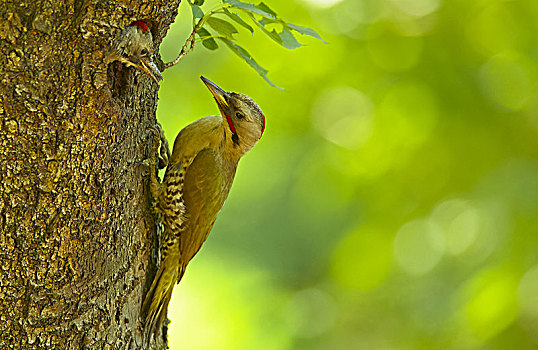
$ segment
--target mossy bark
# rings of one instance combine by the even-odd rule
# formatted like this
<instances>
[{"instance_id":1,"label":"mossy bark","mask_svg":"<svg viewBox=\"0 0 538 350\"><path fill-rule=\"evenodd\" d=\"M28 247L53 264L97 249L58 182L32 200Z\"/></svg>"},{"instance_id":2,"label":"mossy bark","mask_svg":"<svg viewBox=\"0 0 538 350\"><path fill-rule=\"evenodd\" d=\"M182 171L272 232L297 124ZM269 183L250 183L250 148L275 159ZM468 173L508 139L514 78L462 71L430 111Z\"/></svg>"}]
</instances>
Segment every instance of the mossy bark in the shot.
<instances>
[{"instance_id":1,"label":"mossy bark","mask_svg":"<svg viewBox=\"0 0 538 350\"><path fill-rule=\"evenodd\" d=\"M144 20L151 28L157 48L176 15L180 0L105 1L93 0L54 1L38 0L23 2L9 0L0 4L0 334L0 349L138 349L141 342L140 308L147 285L154 273L155 226L144 168L139 164L149 156L150 127L155 125L158 86L144 75L116 63L106 66L104 58L110 43L120 30L134 20ZM160 350L167 345L161 339L151 347Z\"/></svg>"}]
</instances>

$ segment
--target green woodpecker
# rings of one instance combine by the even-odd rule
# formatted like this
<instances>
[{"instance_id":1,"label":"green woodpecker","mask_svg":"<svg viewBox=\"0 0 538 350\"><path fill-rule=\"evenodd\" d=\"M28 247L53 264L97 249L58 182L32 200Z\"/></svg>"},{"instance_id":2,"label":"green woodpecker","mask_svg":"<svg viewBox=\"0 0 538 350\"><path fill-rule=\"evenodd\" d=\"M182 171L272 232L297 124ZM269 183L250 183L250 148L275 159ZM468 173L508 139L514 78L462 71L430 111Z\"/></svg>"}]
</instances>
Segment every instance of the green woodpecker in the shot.
<instances>
[{"instance_id":1,"label":"green woodpecker","mask_svg":"<svg viewBox=\"0 0 538 350\"><path fill-rule=\"evenodd\" d=\"M201 78L215 99L221 114L202 118L183 128L177 136L162 183L156 178L154 169L150 169L151 174L150 187L157 211L161 213L164 229L160 244L161 264L143 303L142 309L146 317L145 322L146 340L152 335L160 333L174 286L180 281L188 264L199 250L206 239L229 193L240 158L253 147L262 136L265 126L265 119L259 106L249 97L243 94L225 91L204 77ZM154 140L152 155L158 147L158 138Z\"/></svg>"},{"instance_id":2,"label":"green woodpecker","mask_svg":"<svg viewBox=\"0 0 538 350\"><path fill-rule=\"evenodd\" d=\"M122 30L118 37L116 37L106 58L106 62L110 63L114 61L118 61L128 66L134 67L144 73L157 83L163 79L159 70L152 60L153 50L153 42L152 35L146 23L139 20L133 22L128 26Z\"/></svg>"}]
</instances>

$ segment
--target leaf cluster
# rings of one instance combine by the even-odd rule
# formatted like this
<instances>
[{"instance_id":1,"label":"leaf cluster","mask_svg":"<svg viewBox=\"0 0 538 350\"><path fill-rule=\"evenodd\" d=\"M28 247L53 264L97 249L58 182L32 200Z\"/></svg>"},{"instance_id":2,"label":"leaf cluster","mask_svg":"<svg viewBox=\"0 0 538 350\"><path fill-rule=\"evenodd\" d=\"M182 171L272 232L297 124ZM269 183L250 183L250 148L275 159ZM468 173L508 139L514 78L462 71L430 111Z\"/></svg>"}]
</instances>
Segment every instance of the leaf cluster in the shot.
<instances>
[{"instance_id":1,"label":"leaf cluster","mask_svg":"<svg viewBox=\"0 0 538 350\"><path fill-rule=\"evenodd\" d=\"M257 63L255 59L237 41L234 35L239 32L236 25L254 34L256 28L280 45L289 49L293 49L303 46L296 38L297 33L310 36L325 42L316 31L310 28L300 26L289 23L280 18L271 8L262 2L256 5L236 0L222 0L221 6L205 13L202 8L205 0L187 0L191 7L193 19L193 34L198 35L194 42L202 42L203 46L210 50L215 50L219 48L218 40L222 43L254 69L259 75L271 85L277 87L267 76L268 71Z\"/></svg>"}]
</instances>

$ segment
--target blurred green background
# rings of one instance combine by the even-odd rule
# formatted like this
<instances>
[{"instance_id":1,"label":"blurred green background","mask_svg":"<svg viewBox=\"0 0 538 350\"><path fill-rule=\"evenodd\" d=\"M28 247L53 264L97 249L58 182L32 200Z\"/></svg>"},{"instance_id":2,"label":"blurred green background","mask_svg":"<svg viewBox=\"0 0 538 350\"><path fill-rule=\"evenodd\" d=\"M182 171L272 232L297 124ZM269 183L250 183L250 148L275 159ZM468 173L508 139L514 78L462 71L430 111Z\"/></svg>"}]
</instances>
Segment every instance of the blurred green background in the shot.
<instances>
[{"instance_id":1,"label":"blurred green background","mask_svg":"<svg viewBox=\"0 0 538 350\"><path fill-rule=\"evenodd\" d=\"M305 36L298 39L306 45L293 51L282 48L258 31L254 36L242 30L239 40L284 91L273 88L224 46L212 53L200 45L178 65L165 71L159 94L158 118L171 142L182 127L200 117L218 113L217 106L199 77L201 73L227 90L249 94L266 114L267 129L259 144L241 160L234 185L209 239L190 265L181 284L175 288L170 309L170 349L376 349L538 349L538 43L538 1L459 0L265 0L268 5L289 22L315 28L330 45ZM186 2L180 8L180 14L160 50L164 61L173 60L190 32L191 14Z\"/></svg>"}]
</instances>

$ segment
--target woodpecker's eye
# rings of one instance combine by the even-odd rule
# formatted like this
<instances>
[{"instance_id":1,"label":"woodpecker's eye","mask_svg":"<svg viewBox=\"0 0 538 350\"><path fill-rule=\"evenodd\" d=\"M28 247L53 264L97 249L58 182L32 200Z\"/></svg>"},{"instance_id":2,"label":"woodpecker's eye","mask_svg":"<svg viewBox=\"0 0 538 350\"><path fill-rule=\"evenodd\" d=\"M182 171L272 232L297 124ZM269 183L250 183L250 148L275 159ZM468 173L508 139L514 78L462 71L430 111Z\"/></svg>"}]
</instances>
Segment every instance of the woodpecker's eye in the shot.
<instances>
[{"instance_id":1,"label":"woodpecker's eye","mask_svg":"<svg viewBox=\"0 0 538 350\"><path fill-rule=\"evenodd\" d=\"M143 57L144 56L149 52L145 49L142 49L140 53Z\"/></svg>"},{"instance_id":2,"label":"woodpecker's eye","mask_svg":"<svg viewBox=\"0 0 538 350\"><path fill-rule=\"evenodd\" d=\"M238 119L243 119L244 117L244 115L239 112L238 113L237 111L236 116Z\"/></svg>"}]
</instances>

